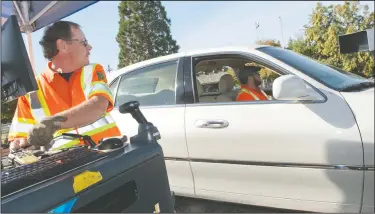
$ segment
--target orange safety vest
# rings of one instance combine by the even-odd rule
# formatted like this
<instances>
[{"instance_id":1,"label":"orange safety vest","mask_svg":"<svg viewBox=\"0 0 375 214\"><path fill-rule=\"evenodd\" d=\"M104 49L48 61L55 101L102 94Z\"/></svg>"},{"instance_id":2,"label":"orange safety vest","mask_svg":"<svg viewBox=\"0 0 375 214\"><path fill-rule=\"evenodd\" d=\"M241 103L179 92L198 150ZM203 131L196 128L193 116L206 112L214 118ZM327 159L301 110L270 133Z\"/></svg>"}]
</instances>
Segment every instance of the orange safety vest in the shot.
<instances>
[{"instance_id":1,"label":"orange safety vest","mask_svg":"<svg viewBox=\"0 0 375 214\"><path fill-rule=\"evenodd\" d=\"M266 93L262 90L259 91L263 94L266 99L263 98L258 96L250 90L244 87L241 87L241 88L237 96L237 100L242 101L240 100L239 99L239 98L241 94L241 93L245 93L251 95L254 99L255 100L268 100L268 97Z\"/></svg>"},{"instance_id":2,"label":"orange safety vest","mask_svg":"<svg viewBox=\"0 0 375 214\"><path fill-rule=\"evenodd\" d=\"M120 136L121 134L115 122L109 113L113 108L113 96L107 84L106 76L102 66L98 64L90 64L74 72L70 78L69 83L70 88L61 88L58 90L66 90L67 96L61 97L57 96L56 93L49 83L51 76L55 75L52 70L48 70L43 74L36 78L39 90L31 92L20 98L19 98L15 115L12 122L9 135L10 140L17 138L26 138L28 132L32 126L46 117L68 109L79 104L95 95L100 95L105 97L109 100L110 104L105 114L95 122L89 125L75 129L62 129L55 132L52 147L52 149L58 149L65 148L84 143L77 139L73 139L68 137L62 136L62 133L73 133L90 136L96 144L103 138L107 137ZM61 78L59 81L63 81Z\"/></svg>"}]
</instances>

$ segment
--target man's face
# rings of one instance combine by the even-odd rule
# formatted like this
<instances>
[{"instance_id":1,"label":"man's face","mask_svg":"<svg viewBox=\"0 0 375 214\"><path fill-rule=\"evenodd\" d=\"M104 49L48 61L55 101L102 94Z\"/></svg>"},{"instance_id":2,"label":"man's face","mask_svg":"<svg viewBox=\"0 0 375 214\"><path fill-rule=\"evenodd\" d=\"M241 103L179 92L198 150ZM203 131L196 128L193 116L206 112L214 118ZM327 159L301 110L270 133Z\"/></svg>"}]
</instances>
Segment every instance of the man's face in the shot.
<instances>
[{"instance_id":1,"label":"man's face","mask_svg":"<svg viewBox=\"0 0 375 214\"><path fill-rule=\"evenodd\" d=\"M259 87L261 84L261 78L259 74L260 73L257 73L254 75L255 85Z\"/></svg>"},{"instance_id":2,"label":"man's face","mask_svg":"<svg viewBox=\"0 0 375 214\"><path fill-rule=\"evenodd\" d=\"M261 84L261 78L259 73L255 73L251 76L249 76L249 80L247 81L251 81L253 82L255 86L259 87Z\"/></svg>"},{"instance_id":3,"label":"man's face","mask_svg":"<svg viewBox=\"0 0 375 214\"><path fill-rule=\"evenodd\" d=\"M90 63L89 62L89 58L90 52L92 48L87 42L86 38L84 34L80 29L72 27L71 30L72 37L70 41L67 42L67 57L69 61L69 63L76 65L77 67L81 67L85 66Z\"/></svg>"}]
</instances>

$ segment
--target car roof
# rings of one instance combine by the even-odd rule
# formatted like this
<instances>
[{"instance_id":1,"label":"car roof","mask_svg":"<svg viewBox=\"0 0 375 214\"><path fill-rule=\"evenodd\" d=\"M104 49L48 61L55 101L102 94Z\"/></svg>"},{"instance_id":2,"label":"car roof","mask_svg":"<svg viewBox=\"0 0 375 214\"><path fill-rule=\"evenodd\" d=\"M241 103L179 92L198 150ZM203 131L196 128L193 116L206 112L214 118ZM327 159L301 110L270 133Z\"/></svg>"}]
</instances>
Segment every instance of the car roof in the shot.
<instances>
[{"instance_id":1,"label":"car roof","mask_svg":"<svg viewBox=\"0 0 375 214\"><path fill-rule=\"evenodd\" d=\"M177 53L159 57L154 58L136 63L133 64L122 68L117 70L111 71L111 73L107 75L108 83L109 83L114 79L120 75L127 73L133 70L148 66L159 62L163 62L172 60L177 59L181 57L187 56L191 56L205 54L209 55L214 54L218 54L222 52L249 52L254 53L256 49L263 47L267 47L269 45L254 45L249 47L239 46L234 46L215 48L203 49L191 51Z\"/></svg>"}]
</instances>

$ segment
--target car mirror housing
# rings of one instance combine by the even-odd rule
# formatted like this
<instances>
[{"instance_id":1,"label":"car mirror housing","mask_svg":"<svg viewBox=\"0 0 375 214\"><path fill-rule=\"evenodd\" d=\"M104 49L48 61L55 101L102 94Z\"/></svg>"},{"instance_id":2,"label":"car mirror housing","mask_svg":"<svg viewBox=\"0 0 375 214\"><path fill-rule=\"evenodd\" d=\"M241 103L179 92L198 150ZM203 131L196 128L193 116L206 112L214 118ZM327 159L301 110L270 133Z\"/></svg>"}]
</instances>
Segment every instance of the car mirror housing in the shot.
<instances>
[{"instance_id":1,"label":"car mirror housing","mask_svg":"<svg viewBox=\"0 0 375 214\"><path fill-rule=\"evenodd\" d=\"M272 91L273 95L273 97L277 100L283 100L304 101L317 101L324 100L324 98L312 88L307 84L306 84L304 80L294 75L288 74L277 78L273 83Z\"/></svg>"}]
</instances>

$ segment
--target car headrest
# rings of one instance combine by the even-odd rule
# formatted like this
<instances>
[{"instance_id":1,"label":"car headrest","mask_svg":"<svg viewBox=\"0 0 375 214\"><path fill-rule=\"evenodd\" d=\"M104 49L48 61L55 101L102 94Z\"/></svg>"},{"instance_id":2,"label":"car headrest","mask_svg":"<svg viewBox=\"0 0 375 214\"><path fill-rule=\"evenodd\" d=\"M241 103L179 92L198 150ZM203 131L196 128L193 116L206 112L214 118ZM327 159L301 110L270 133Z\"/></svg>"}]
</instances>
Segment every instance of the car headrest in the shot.
<instances>
[{"instance_id":1,"label":"car headrest","mask_svg":"<svg viewBox=\"0 0 375 214\"><path fill-rule=\"evenodd\" d=\"M222 93L228 92L232 91L232 90L234 86L234 81L231 75L229 74L223 74L225 75L221 76L219 83L219 92Z\"/></svg>"},{"instance_id":2,"label":"car headrest","mask_svg":"<svg viewBox=\"0 0 375 214\"><path fill-rule=\"evenodd\" d=\"M204 91L204 89L199 80L198 79L196 80L197 88L198 97L200 97Z\"/></svg>"}]
</instances>

